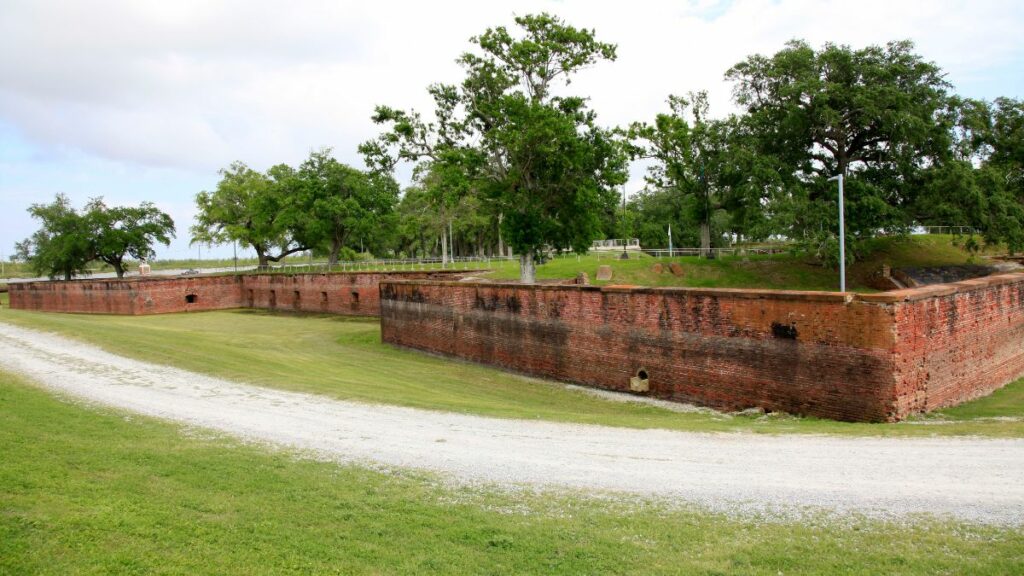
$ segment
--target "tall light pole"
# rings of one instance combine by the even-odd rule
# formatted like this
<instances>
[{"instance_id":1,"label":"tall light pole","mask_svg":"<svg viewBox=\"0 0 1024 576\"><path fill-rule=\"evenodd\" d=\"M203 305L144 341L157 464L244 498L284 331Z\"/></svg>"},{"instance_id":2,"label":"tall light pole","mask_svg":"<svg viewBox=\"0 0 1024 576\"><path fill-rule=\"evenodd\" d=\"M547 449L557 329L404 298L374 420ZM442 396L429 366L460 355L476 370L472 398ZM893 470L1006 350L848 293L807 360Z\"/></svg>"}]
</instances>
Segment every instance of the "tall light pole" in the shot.
<instances>
[{"instance_id":1,"label":"tall light pole","mask_svg":"<svg viewBox=\"0 0 1024 576\"><path fill-rule=\"evenodd\" d=\"M828 181L838 181L839 226L840 257L840 292L846 292L845 259L845 232L844 209L844 177L842 173L828 179Z\"/></svg>"},{"instance_id":2,"label":"tall light pole","mask_svg":"<svg viewBox=\"0 0 1024 576\"><path fill-rule=\"evenodd\" d=\"M623 230L622 235L623 251L619 259L628 259L627 246L626 215L626 186L624 183L622 191L622 205L623 209L622 216L622 228Z\"/></svg>"}]
</instances>

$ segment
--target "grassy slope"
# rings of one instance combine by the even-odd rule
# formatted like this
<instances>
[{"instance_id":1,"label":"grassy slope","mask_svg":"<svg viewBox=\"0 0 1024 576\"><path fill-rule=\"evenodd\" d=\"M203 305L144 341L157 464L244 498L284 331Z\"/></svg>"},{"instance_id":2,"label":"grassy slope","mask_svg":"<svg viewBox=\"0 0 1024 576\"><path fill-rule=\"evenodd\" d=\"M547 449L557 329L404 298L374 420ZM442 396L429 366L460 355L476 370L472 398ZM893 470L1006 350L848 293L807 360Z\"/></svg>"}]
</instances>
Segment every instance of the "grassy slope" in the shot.
<instances>
[{"instance_id":1,"label":"grassy slope","mask_svg":"<svg viewBox=\"0 0 1024 576\"><path fill-rule=\"evenodd\" d=\"M730 416L711 412L677 413L654 407L609 402L553 383L526 378L484 366L448 360L381 344L377 320L326 316L298 316L247 310L139 317L48 314L5 309L0 312L0 321L57 332L99 345L115 353L264 386L311 392L338 398L505 417L682 430L825 433L860 435L959 435L1024 436L1024 380L1009 386L997 395L975 401L970 406L929 417L927 425L917 421L895 424L858 424L776 416ZM980 416L1011 416L1007 419L976 419Z\"/></svg>"},{"instance_id":2,"label":"grassy slope","mask_svg":"<svg viewBox=\"0 0 1024 576\"><path fill-rule=\"evenodd\" d=\"M697 257L655 258L644 256L624 261L617 259L617 254L591 255L582 257L570 256L556 258L538 268L538 277L544 279L571 278L581 271L588 274L592 283L605 284L596 280L597 267L602 264L612 265L614 276L609 283L654 286L724 287L735 288L761 288L832 291L838 289L838 271L822 267L806 256L787 254L751 256L745 261L742 257L730 256L708 261ZM848 269L848 288L853 291L872 291L864 282L885 264L895 267L952 265L984 261L985 254L973 255L956 245L954 237L946 235L912 236L906 239L886 238L875 239L869 243L869 254ZM518 279L518 265L512 261L500 264L491 278ZM666 272L657 275L650 269L659 262L666 266L673 260L684 266L684 276L678 277Z\"/></svg>"},{"instance_id":3,"label":"grassy slope","mask_svg":"<svg viewBox=\"0 0 1024 576\"><path fill-rule=\"evenodd\" d=\"M0 573L21 574L225 574L335 573L354 574L788 574L1007 574L1024 572L1024 535L1017 530L964 526L926 518L901 525L855 519L837 520L812 516L800 523L773 524L753 519L733 519L692 510L666 510L658 506L600 502L555 494L495 493L481 489L445 488L420 475L386 475L358 468L295 458L293 454L266 450L196 433L154 420L63 403L7 374L0 375Z\"/></svg>"}]
</instances>

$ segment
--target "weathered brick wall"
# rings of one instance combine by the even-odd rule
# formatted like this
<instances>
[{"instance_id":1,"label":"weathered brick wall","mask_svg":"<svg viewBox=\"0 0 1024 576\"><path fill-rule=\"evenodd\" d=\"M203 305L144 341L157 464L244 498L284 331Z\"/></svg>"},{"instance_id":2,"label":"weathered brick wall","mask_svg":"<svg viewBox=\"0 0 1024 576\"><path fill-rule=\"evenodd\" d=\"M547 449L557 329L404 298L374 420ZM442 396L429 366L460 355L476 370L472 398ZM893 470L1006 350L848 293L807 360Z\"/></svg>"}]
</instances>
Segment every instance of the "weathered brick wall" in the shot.
<instances>
[{"instance_id":1,"label":"weathered brick wall","mask_svg":"<svg viewBox=\"0 0 1024 576\"><path fill-rule=\"evenodd\" d=\"M753 407L845 420L875 421L900 419L912 411L928 409L989 391L1022 373L1024 342L1020 292L1024 277L1020 275L970 290L972 280L953 286L955 307L946 306L927 293L931 288L873 296L807 292L508 285L422 282L382 282L382 338L386 342L493 364L527 373L616 390L629 390L630 378L642 371L648 376L651 396L732 410ZM946 343L920 333L926 326L940 324L952 335ZM907 401L922 384L919 366L924 366L927 402ZM969 372L985 372L976 380L964 372L963 359L970 355ZM980 312L965 314L970 305Z\"/></svg>"},{"instance_id":2,"label":"weathered brick wall","mask_svg":"<svg viewBox=\"0 0 1024 576\"><path fill-rule=\"evenodd\" d=\"M863 300L892 304L897 347L894 352L897 411L902 414L928 411L957 404L987 394L1024 374L1024 274L1006 274L917 289L862 296Z\"/></svg>"},{"instance_id":3,"label":"weathered brick wall","mask_svg":"<svg viewBox=\"0 0 1024 576\"><path fill-rule=\"evenodd\" d=\"M319 274L270 274L242 276L241 306L246 307L353 315L374 316L379 315L379 285L382 280L448 280L468 275L467 271L411 271L407 272L362 272Z\"/></svg>"},{"instance_id":4,"label":"weathered brick wall","mask_svg":"<svg viewBox=\"0 0 1024 576\"><path fill-rule=\"evenodd\" d=\"M10 308L56 312L119 314L133 315L220 309L238 307L240 299L240 278L231 276L206 276L182 278L144 278L97 280L84 280L65 282L46 282L12 283L10 287Z\"/></svg>"},{"instance_id":5,"label":"weathered brick wall","mask_svg":"<svg viewBox=\"0 0 1024 576\"><path fill-rule=\"evenodd\" d=\"M352 272L325 274L263 274L219 276L160 277L54 282L14 283L10 285L10 307L16 309L61 312L139 315L248 307L371 316L379 314L379 281L386 279L449 279L462 277L470 273L466 271L424 271L420 272Z\"/></svg>"}]
</instances>

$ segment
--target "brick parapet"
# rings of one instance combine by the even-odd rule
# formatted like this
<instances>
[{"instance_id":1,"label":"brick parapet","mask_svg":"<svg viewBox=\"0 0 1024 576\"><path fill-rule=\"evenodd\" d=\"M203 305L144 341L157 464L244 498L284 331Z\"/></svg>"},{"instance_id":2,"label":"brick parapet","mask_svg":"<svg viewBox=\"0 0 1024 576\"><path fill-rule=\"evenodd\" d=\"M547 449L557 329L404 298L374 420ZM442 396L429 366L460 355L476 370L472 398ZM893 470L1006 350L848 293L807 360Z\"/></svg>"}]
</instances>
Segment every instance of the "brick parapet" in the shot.
<instances>
[{"instance_id":1,"label":"brick parapet","mask_svg":"<svg viewBox=\"0 0 1024 576\"><path fill-rule=\"evenodd\" d=\"M244 307L373 316L379 314L379 282L383 279L443 279L468 275L474 271L409 271L405 272L342 272L326 274L268 274L206 275L182 277L139 277L120 279L85 279L69 281L47 281L10 284L10 308L54 312L140 315L238 308Z\"/></svg>"},{"instance_id":2,"label":"brick parapet","mask_svg":"<svg viewBox=\"0 0 1024 576\"><path fill-rule=\"evenodd\" d=\"M602 287L451 282L393 281L381 283L382 339L387 342L496 365L522 372L616 390L629 390L631 378L645 372L652 396L734 410L753 407L845 420L897 420L911 413L949 405L993 390L1024 372L1024 273L883 294L868 294L691 288Z\"/></svg>"}]
</instances>

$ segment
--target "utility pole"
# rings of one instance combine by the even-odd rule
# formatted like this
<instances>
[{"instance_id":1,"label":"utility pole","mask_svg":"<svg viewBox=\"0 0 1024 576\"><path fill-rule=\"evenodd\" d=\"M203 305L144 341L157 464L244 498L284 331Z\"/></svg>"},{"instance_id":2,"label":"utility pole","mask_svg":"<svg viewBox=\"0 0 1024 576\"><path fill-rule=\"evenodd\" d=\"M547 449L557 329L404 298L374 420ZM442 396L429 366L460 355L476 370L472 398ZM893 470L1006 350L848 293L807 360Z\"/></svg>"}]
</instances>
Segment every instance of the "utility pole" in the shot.
<instances>
[{"instance_id":1,"label":"utility pole","mask_svg":"<svg viewBox=\"0 0 1024 576\"><path fill-rule=\"evenodd\" d=\"M671 258L673 254L672 235L671 227L671 223L669 223L668 228L668 239L669 257Z\"/></svg>"}]
</instances>

